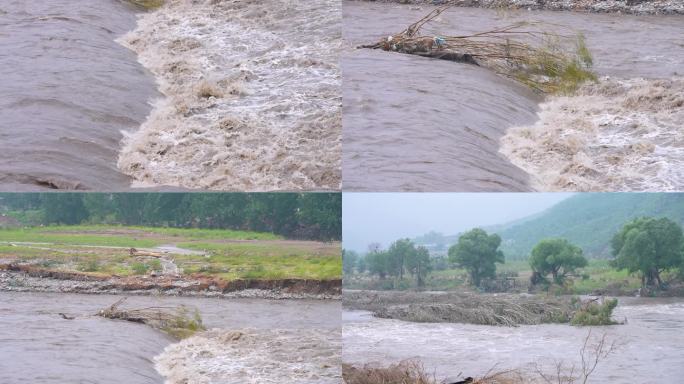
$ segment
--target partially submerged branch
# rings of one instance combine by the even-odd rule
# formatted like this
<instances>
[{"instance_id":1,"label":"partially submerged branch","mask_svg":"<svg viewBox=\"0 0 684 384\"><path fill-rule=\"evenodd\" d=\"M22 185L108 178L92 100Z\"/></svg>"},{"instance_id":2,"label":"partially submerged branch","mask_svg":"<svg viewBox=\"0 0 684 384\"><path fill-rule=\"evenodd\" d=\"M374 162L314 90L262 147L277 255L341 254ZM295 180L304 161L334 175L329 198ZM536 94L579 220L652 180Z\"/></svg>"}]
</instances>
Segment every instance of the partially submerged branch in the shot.
<instances>
[{"instance_id":1,"label":"partially submerged branch","mask_svg":"<svg viewBox=\"0 0 684 384\"><path fill-rule=\"evenodd\" d=\"M572 92L583 82L597 79L591 69L593 60L585 42L584 36L580 34L572 37L552 33L539 29L540 23L522 22L474 34L451 36L443 33L433 36L421 34L421 29L451 6L445 6L436 9L398 34L392 35L374 44L363 45L358 48L379 49L440 59L474 64L486 67L501 75L514 79L534 89L544 92ZM574 53L571 47L574 42Z\"/></svg>"},{"instance_id":2,"label":"partially submerged branch","mask_svg":"<svg viewBox=\"0 0 684 384\"><path fill-rule=\"evenodd\" d=\"M180 339L186 338L199 331L205 330L200 316L198 310L190 311L186 306L170 307L151 307L136 309L124 309L120 307L128 297L124 297L105 309L99 311L97 315L109 319L123 320L133 322L145 324L165 332L174 337Z\"/></svg>"}]
</instances>

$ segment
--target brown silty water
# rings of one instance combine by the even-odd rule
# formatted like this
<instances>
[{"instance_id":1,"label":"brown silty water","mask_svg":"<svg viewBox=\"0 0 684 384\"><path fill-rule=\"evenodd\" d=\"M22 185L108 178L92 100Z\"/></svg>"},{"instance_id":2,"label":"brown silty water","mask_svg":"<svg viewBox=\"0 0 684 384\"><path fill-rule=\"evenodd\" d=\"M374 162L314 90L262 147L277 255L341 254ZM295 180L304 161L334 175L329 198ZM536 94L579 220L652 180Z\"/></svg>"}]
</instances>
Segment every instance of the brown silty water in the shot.
<instances>
[{"instance_id":1,"label":"brown silty water","mask_svg":"<svg viewBox=\"0 0 684 384\"><path fill-rule=\"evenodd\" d=\"M136 10L123 2L111 0L94 2L86 0L25 1L10 0L0 3L0 86L2 94L0 98L0 184L3 190L19 191L57 188L64 189L126 190L132 181L117 169L116 163L123 132L137 129L151 109L147 101L157 95L154 78L139 64L134 53L115 42L116 38L136 27Z\"/></svg>"},{"instance_id":2,"label":"brown silty water","mask_svg":"<svg viewBox=\"0 0 684 384\"><path fill-rule=\"evenodd\" d=\"M198 354L185 352L210 348L217 338L206 339L206 343L193 341L194 349L176 349L174 340L163 333L145 325L106 319L92 315L118 301L122 296L0 292L0 383L161 383L165 380L155 368L168 375L176 372L170 368L181 361L188 366L211 367L212 359L205 355L197 361ZM227 331L248 329L264 343L268 342L268 337L290 340L293 346L298 346L295 335L310 329L322 340L329 340L336 333L339 344L340 302L303 300L264 300L242 299L229 300L192 298L133 296L124 303L126 308L173 307L183 304L200 311L205 326L210 329L219 328ZM318 354L333 359L340 354L321 342L321 349L307 343L312 355ZM74 320L61 319L59 313L75 316ZM282 360L280 368L299 362ZM268 356L262 356L262 361L268 361ZM176 382L167 376L168 383ZM260 375L252 373L257 381Z\"/></svg>"},{"instance_id":3,"label":"brown silty water","mask_svg":"<svg viewBox=\"0 0 684 384\"><path fill-rule=\"evenodd\" d=\"M339 1L305 2L283 0L222 2L213 1L169 0L164 7L144 13L124 0L30 2L10 0L0 3L0 89L0 187L5 190L77 189L109 191L137 188L169 188L254 191L281 190L338 190L341 183L341 100L339 58L341 12Z\"/></svg>"},{"instance_id":4,"label":"brown silty water","mask_svg":"<svg viewBox=\"0 0 684 384\"><path fill-rule=\"evenodd\" d=\"M684 188L684 177L680 171L684 155L682 138L684 85L678 72L684 67L684 47L680 38L684 33L684 16L637 16L564 12L506 11L472 8L452 8L444 13L424 30L427 35L441 33L457 35L484 31L522 21L543 22L545 29L567 34L568 29L583 33L594 58L594 69L602 79L599 85L583 91L576 97L551 97L539 106L544 99L518 83L476 66L388 52L353 48L359 45L372 43L400 31L435 7L344 1L343 6L344 50L342 60L343 82L343 186L348 191L489 191L572 190L673 190ZM629 93L624 101L618 96Z\"/></svg>"},{"instance_id":5,"label":"brown silty water","mask_svg":"<svg viewBox=\"0 0 684 384\"><path fill-rule=\"evenodd\" d=\"M416 323L375 318L367 311L344 311L343 316L343 362L354 364L370 364L384 366L408 359L416 359L423 363L428 372L434 372L439 379L456 377L461 373L465 376L483 376L491 370L498 371L518 369L532 379L539 378L535 373L538 365L545 373L553 373L557 362L563 362L566 367L581 367L580 351L590 328L551 324L508 327L445 323ZM679 383L684 372L684 300L677 298L669 299L647 298L621 298L613 316L616 321L626 321L626 324L592 328L591 346L604 332L608 341L617 343L615 351L599 364L590 381L598 383Z\"/></svg>"}]
</instances>

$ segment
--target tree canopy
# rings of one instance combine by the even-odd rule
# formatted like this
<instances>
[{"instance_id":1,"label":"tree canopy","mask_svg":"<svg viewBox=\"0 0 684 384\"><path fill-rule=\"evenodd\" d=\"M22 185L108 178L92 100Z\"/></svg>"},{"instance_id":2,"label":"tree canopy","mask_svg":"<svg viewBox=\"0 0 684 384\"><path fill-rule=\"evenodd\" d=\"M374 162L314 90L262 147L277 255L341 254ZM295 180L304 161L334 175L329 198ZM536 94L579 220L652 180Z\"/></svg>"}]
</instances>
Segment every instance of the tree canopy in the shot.
<instances>
[{"instance_id":1,"label":"tree canopy","mask_svg":"<svg viewBox=\"0 0 684 384\"><path fill-rule=\"evenodd\" d=\"M641 217L633 220L624 225L618 233L612 238L612 247L614 259L612 264L619 269L626 269L631 273L640 272L642 277L642 286L662 285L660 274L663 270L679 267L682 263L684 248L684 237L681 226L667 218L657 218Z\"/></svg>"},{"instance_id":2,"label":"tree canopy","mask_svg":"<svg viewBox=\"0 0 684 384\"><path fill-rule=\"evenodd\" d=\"M345 274L353 274L357 266L359 258L358 254L356 252L349 250L344 250L344 248L342 252L343 264L343 271Z\"/></svg>"},{"instance_id":3,"label":"tree canopy","mask_svg":"<svg viewBox=\"0 0 684 384\"><path fill-rule=\"evenodd\" d=\"M378 275L380 279L384 279L388 276L395 277L402 281L405 273L409 273L412 277L416 279L416 285L420 287L424 285L424 280L428 274L432 269L430 255L428 249L422 246L416 247L414 243L408 239L399 239L391 244L387 250L380 249L379 245L375 244L369 247L369 251L363 259L359 259L356 263L357 269L360 273L366 270L371 274Z\"/></svg>"},{"instance_id":4,"label":"tree canopy","mask_svg":"<svg viewBox=\"0 0 684 384\"><path fill-rule=\"evenodd\" d=\"M457 243L449 248L448 253L449 261L468 271L471 283L475 286L480 286L483 278L494 278L496 274L496 267L495 263L504 263L504 257L503 252L498 248L501 244L501 238L496 234L489 235L486 231L476 228L465 233L460 236Z\"/></svg>"},{"instance_id":5,"label":"tree canopy","mask_svg":"<svg viewBox=\"0 0 684 384\"><path fill-rule=\"evenodd\" d=\"M4 193L0 195L0 207L21 218L24 211L39 212L31 217L37 220L33 225L68 224L112 224L248 230L270 232L293 238L324 240L339 240L341 236L341 194L337 193L20 193L16 194Z\"/></svg>"},{"instance_id":6,"label":"tree canopy","mask_svg":"<svg viewBox=\"0 0 684 384\"><path fill-rule=\"evenodd\" d=\"M557 239L543 239L532 250L529 262L533 270L542 276L546 276L550 273L556 283L562 283L568 275L574 272L577 268L581 268L587 266L588 262L584 256L581 248L572 244L566 239Z\"/></svg>"}]
</instances>

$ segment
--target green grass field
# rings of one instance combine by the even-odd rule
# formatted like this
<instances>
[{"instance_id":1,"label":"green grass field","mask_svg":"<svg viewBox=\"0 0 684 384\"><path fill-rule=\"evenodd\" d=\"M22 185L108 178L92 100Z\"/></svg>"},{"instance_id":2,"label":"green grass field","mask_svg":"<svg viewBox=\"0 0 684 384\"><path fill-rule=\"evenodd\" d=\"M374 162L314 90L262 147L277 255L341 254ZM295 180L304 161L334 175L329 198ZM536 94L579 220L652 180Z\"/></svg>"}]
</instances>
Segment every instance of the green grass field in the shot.
<instances>
[{"instance_id":1,"label":"green grass field","mask_svg":"<svg viewBox=\"0 0 684 384\"><path fill-rule=\"evenodd\" d=\"M0 259L5 262L18 261L32 263L51 269L72 270L96 274L125 276L142 274L162 270L158 259L147 257L131 257L128 248L151 249L163 245L171 245L182 249L199 251L204 254L170 254L165 257L171 260L186 274L198 273L228 279L248 278L255 279L299 278L306 279L341 279L341 261L339 244L304 241L287 241L273 234L243 231L109 226L57 226L23 229L0 230Z\"/></svg>"}]
</instances>

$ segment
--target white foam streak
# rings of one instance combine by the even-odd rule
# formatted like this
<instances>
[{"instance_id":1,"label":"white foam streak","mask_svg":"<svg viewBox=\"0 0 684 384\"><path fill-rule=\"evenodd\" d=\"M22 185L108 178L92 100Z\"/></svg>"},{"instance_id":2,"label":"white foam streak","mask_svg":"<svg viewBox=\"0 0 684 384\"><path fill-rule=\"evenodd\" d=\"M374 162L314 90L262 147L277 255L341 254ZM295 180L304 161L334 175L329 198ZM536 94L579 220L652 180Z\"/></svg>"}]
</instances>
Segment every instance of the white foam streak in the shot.
<instances>
[{"instance_id":1,"label":"white foam streak","mask_svg":"<svg viewBox=\"0 0 684 384\"><path fill-rule=\"evenodd\" d=\"M166 97L155 102L153 111L138 131L126 136L118 163L119 168L136 179L139 185L160 184L197 188L250 191L339 189L341 177L341 101L338 53L341 42L340 1L210 1L171 0L162 8L139 18L138 28L122 38L121 43L138 53L141 63L157 77L160 90Z\"/></svg>"},{"instance_id":2,"label":"white foam streak","mask_svg":"<svg viewBox=\"0 0 684 384\"><path fill-rule=\"evenodd\" d=\"M676 77L670 80L631 79L623 80L604 78L597 84L585 85L573 96L554 97L542 104L539 119L533 126L511 128L501 140L501 151L510 161L530 174L534 189L546 191L679 191L684 189L684 78Z\"/></svg>"},{"instance_id":3,"label":"white foam streak","mask_svg":"<svg viewBox=\"0 0 684 384\"><path fill-rule=\"evenodd\" d=\"M342 384L341 371L341 333L340 329L262 330L250 329L237 331L215 330L202 333L167 347L161 355L155 358L157 370L166 378L166 384L188 383L203 384L215 383L230 384L292 384L296 383L311 384Z\"/></svg>"}]
</instances>

